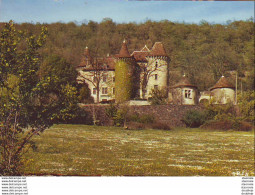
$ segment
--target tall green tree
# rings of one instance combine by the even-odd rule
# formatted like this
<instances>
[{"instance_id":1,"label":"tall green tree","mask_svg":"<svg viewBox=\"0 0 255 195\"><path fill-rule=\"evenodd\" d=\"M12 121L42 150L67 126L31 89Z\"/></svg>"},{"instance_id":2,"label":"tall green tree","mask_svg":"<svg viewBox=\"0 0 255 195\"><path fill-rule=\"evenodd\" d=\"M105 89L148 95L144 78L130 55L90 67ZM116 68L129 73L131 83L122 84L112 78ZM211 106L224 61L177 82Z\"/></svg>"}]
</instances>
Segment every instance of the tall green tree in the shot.
<instances>
[{"instance_id":1,"label":"tall green tree","mask_svg":"<svg viewBox=\"0 0 255 195\"><path fill-rule=\"evenodd\" d=\"M39 50L46 41L47 30L44 26L38 36L16 30L14 23L11 20L2 30L0 36L0 137L0 175L20 175L21 160L25 151L30 145L31 138L41 133L47 128L55 123L72 118L76 108L75 96L76 98L76 90L70 83L63 83L58 86L58 90L53 90L52 88L57 80L53 75L49 75L43 77L39 77L39 70L41 63L41 59L39 54Z\"/></svg>"}]
</instances>

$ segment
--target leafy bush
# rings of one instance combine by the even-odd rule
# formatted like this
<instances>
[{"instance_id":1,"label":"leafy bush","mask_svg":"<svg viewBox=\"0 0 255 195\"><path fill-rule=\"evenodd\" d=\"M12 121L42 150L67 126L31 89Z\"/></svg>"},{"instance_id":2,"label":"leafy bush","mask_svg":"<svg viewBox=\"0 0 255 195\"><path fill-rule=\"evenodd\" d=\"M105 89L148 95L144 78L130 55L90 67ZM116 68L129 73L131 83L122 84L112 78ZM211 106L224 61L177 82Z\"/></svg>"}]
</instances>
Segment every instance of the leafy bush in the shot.
<instances>
[{"instance_id":1,"label":"leafy bush","mask_svg":"<svg viewBox=\"0 0 255 195\"><path fill-rule=\"evenodd\" d=\"M228 103L224 105L221 105L209 103L207 104L205 104L204 107L206 109L204 113L206 116L206 120L222 120L229 119L231 120L235 118L236 116L236 112L233 104L232 103Z\"/></svg>"},{"instance_id":2,"label":"leafy bush","mask_svg":"<svg viewBox=\"0 0 255 195\"><path fill-rule=\"evenodd\" d=\"M229 120L221 120L217 121L213 120L209 120L211 121L208 121L204 124L199 127L203 129L218 130L228 130L232 129L232 127L233 123Z\"/></svg>"},{"instance_id":3,"label":"leafy bush","mask_svg":"<svg viewBox=\"0 0 255 195\"><path fill-rule=\"evenodd\" d=\"M224 119L226 120L216 120L208 121L199 128L205 129L216 130L229 130L246 131L251 131L253 127L252 124L249 123L244 121L234 120L230 120Z\"/></svg>"},{"instance_id":4,"label":"leafy bush","mask_svg":"<svg viewBox=\"0 0 255 195\"><path fill-rule=\"evenodd\" d=\"M247 91L245 92L244 92L238 96L238 104L240 111L241 114L244 120L248 120L249 121L254 122L255 118L255 114L254 110L255 104L255 91Z\"/></svg>"},{"instance_id":5,"label":"leafy bush","mask_svg":"<svg viewBox=\"0 0 255 195\"><path fill-rule=\"evenodd\" d=\"M188 127L193 127L191 128L198 127L203 124L206 120L206 117L205 112L194 110L188 110L185 114L182 120L186 125Z\"/></svg>"},{"instance_id":6,"label":"leafy bush","mask_svg":"<svg viewBox=\"0 0 255 195\"><path fill-rule=\"evenodd\" d=\"M154 121L154 116L149 114L145 114L140 116L140 120L138 120L142 123L148 124L149 123L153 123Z\"/></svg>"},{"instance_id":7,"label":"leafy bush","mask_svg":"<svg viewBox=\"0 0 255 195\"><path fill-rule=\"evenodd\" d=\"M125 114L123 110L117 110L117 112L115 116L113 118L115 127L116 126L123 126L125 121Z\"/></svg>"},{"instance_id":8,"label":"leafy bush","mask_svg":"<svg viewBox=\"0 0 255 195\"><path fill-rule=\"evenodd\" d=\"M152 89L150 95L152 96L147 100L153 105L160 105L167 104L167 90L165 89Z\"/></svg>"},{"instance_id":9,"label":"leafy bush","mask_svg":"<svg viewBox=\"0 0 255 195\"><path fill-rule=\"evenodd\" d=\"M154 121L154 116L150 114L144 114L140 115L137 113L135 113L129 116L128 117L128 121L138 122L141 123L146 124L153 123Z\"/></svg>"},{"instance_id":10,"label":"leafy bush","mask_svg":"<svg viewBox=\"0 0 255 195\"><path fill-rule=\"evenodd\" d=\"M110 118L112 118L116 116L117 114L117 109L118 111L117 106L113 105L115 104L110 104L110 106L105 109L106 115Z\"/></svg>"}]
</instances>

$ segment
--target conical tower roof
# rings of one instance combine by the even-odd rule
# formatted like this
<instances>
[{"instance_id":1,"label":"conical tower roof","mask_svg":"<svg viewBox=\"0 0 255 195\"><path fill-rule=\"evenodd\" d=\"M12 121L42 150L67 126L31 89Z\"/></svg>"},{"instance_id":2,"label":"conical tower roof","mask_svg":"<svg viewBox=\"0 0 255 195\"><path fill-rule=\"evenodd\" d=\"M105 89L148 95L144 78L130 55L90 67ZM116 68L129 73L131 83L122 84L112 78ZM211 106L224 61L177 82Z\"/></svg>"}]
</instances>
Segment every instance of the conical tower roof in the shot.
<instances>
[{"instance_id":1,"label":"conical tower roof","mask_svg":"<svg viewBox=\"0 0 255 195\"><path fill-rule=\"evenodd\" d=\"M191 83L189 79L184 75L180 81L171 88L189 87L193 87L197 88L197 86Z\"/></svg>"},{"instance_id":2,"label":"conical tower roof","mask_svg":"<svg viewBox=\"0 0 255 195\"><path fill-rule=\"evenodd\" d=\"M126 41L124 40L122 44L122 46L119 53L118 57L121 58L127 58L131 57L127 47Z\"/></svg>"},{"instance_id":3,"label":"conical tower roof","mask_svg":"<svg viewBox=\"0 0 255 195\"><path fill-rule=\"evenodd\" d=\"M163 56L168 57L164 47L162 43L160 42L155 42L155 43L152 48L150 53L149 56Z\"/></svg>"},{"instance_id":4,"label":"conical tower roof","mask_svg":"<svg viewBox=\"0 0 255 195\"><path fill-rule=\"evenodd\" d=\"M81 61L81 63L76 67L86 67L92 64L93 60L93 59L90 54L89 48L86 46L86 47L83 54Z\"/></svg>"},{"instance_id":5,"label":"conical tower roof","mask_svg":"<svg viewBox=\"0 0 255 195\"><path fill-rule=\"evenodd\" d=\"M90 57L90 52L87 46L86 47L84 51L84 56L89 57Z\"/></svg>"},{"instance_id":6,"label":"conical tower roof","mask_svg":"<svg viewBox=\"0 0 255 195\"><path fill-rule=\"evenodd\" d=\"M234 88L232 89L236 88L223 76L222 76L215 85L211 88L209 89L212 90L218 88Z\"/></svg>"}]
</instances>

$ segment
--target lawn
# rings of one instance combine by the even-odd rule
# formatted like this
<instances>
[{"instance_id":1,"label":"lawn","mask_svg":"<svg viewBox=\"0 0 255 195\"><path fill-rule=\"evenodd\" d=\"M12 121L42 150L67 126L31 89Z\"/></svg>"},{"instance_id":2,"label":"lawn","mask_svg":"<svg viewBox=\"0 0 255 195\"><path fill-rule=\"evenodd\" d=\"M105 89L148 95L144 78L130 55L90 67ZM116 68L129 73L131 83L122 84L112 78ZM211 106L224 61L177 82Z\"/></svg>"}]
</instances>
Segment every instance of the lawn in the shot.
<instances>
[{"instance_id":1,"label":"lawn","mask_svg":"<svg viewBox=\"0 0 255 195\"><path fill-rule=\"evenodd\" d=\"M125 130L115 127L103 127L80 125L56 125L33 139L36 144L36 148L26 153L26 158L24 172L28 175L88 175L121 176L125 175L138 176L225 176L245 175L254 176L254 131L250 132L224 131L210 131L198 129L189 129L181 128L169 131L155 130Z\"/></svg>"}]
</instances>

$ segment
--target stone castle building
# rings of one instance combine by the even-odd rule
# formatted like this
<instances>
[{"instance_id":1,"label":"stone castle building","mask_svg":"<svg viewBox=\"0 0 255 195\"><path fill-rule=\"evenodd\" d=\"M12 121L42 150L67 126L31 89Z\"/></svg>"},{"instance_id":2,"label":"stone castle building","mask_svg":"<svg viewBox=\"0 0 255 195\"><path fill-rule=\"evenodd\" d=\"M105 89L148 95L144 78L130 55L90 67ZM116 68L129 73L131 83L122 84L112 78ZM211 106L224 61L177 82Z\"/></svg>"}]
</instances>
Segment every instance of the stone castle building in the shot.
<instances>
[{"instance_id":1,"label":"stone castle building","mask_svg":"<svg viewBox=\"0 0 255 195\"><path fill-rule=\"evenodd\" d=\"M100 102L113 100L124 91L128 89L132 91L130 95L129 99L148 99L150 96L151 89L168 89L169 71L169 65L170 59L167 54L162 43L157 41L153 46L151 50L145 45L140 51L134 51L130 54L125 40L124 39L119 54L116 55L98 59L93 59L90 54L89 49L86 47L81 63L77 66L77 70L79 73L78 81L87 83L95 102L99 101ZM124 75L122 71L126 65L129 70ZM119 82L119 80L123 80L124 84L115 85L115 82ZM130 82L132 82L130 86L124 85ZM129 73L132 77L126 77ZM129 81L126 79L133 79ZM117 70L118 76L116 73Z\"/></svg>"},{"instance_id":2,"label":"stone castle building","mask_svg":"<svg viewBox=\"0 0 255 195\"><path fill-rule=\"evenodd\" d=\"M95 58L93 59L88 48L86 47L81 63L76 68L79 73L77 80L81 83L83 82L87 83L95 102L105 102L114 100L117 102L122 102L136 99L149 100L152 89L163 89L167 92L169 102L174 104L187 105L193 105L197 104L202 100L209 100L213 98L216 100L215 103L222 104L229 102L235 102L235 88L223 77L207 92L199 93L197 87L189 81L189 79L185 76L176 84L172 86L169 85L169 67L170 59L166 52L162 42L156 42L150 50L146 45L140 51L134 51L130 54L125 40L124 39L119 54L102 58Z\"/></svg>"}]
</instances>

